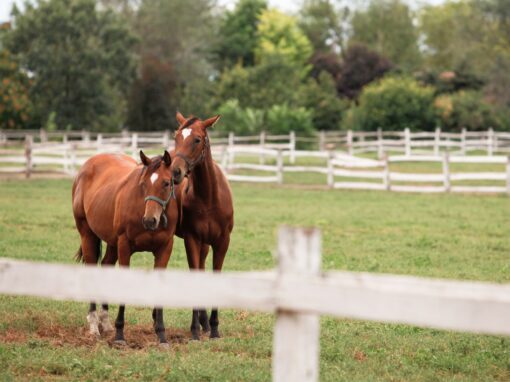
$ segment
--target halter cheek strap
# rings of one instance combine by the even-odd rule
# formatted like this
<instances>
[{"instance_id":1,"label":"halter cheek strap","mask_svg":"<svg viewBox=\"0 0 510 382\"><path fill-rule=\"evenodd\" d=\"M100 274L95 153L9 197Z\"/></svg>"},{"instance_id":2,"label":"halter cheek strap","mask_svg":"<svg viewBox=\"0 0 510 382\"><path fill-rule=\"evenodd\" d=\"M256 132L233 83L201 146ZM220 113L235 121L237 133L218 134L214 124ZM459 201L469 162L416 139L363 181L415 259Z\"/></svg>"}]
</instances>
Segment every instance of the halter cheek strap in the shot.
<instances>
[{"instance_id":1,"label":"halter cheek strap","mask_svg":"<svg viewBox=\"0 0 510 382\"><path fill-rule=\"evenodd\" d=\"M167 217L165 213L166 207L169 203L172 198L176 200L175 194L173 176L171 179L171 190L169 195L167 199L165 200L159 198L155 196L150 195L145 198L144 201L146 203L149 201L154 201L161 205L162 209L162 214L161 212L163 227L166 229L168 225L168 221Z\"/></svg>"}]
</instances>

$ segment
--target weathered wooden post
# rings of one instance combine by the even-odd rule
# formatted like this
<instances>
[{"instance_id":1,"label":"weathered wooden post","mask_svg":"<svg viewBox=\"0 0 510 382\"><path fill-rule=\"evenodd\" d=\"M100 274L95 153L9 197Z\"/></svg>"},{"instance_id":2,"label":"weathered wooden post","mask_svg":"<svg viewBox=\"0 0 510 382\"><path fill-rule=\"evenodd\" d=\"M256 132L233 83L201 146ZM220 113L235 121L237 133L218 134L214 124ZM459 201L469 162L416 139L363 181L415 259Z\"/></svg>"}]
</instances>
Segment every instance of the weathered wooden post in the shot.
<instances>
[{"instance_id":1,"label":"weathered wooden post","mask_svg":"<svg viewBox=\"0 0 510 382\"><path fill-rule=\"evenodd\" d=\"M261 131L259 141L260 139L260 146L261 150L264 150L265 146L266 137L266 133L265 131ZM261 151L259 155L259 162L260 164L264 164L265 162L265 155L263 151Z\"/></svg>"},{"instance_id":2,"label":"weathered wooden post","mask_svg":"<svg viewBox=\"0 0 510 382\"><path fill-rule=\"evenodd\" d=\"M335 157L334 152L330 151L328 152L327 169L327 184L329 188L334 188L334 159Z\"/></svg>"},{"instance_id":3,"label":"weathered wooden post","mask_svg":"<svg viewBox=\"0 0 510 382\"><path fill-rule=\"evenodd\" d=\"M103 136L100 132L97 136L96 143L96 148L98 152L101 152L102 148L103 140Z\"/></svg>"},{"instance_id":4,"label":"weathered wooden post","mask_svg":"<svg viewBox=\"0 0 510 382\"><path fill-rule=\"evenodd\" d=\"M90 132L86 131L87 130L82 130L81 133L81 138L83 142L85 145L89 145L90 143Z\"/></svg>"},{"instance_id":5,"label":"weathered wooden post","mask_svg":"<svg viewBox=\"0 0 510 382\"><path fill-rule=\"evenodd\" d=\"M434 154L435 156L439 156L440 148L441 133L441 129L440 127L436 127L434 137Z\"/></svg>"},{"instance_id":6,"label":"weathered wooden post","mask_svg":"<svg viewBox=\"0 0 510 382\"><path fill-rule=\"evenodd\" d=\"M233 165L235 160L235 155L234 151L235 143L235 139L234 132L229 132L228 139L228 143L229 163L229 167Z\"/></svg>"},{"instance_id":7,"label":"weathered wooden post","mask_svg":"<svg viewBox=\"0 0 510 382\"><path fill-rule=\"evenodd\" d=\"M296 142L296 138L295 131L291 131L289 134L289 149L290 151L289 156L289 160L291 164L294 164L295 162L295 158Z\"/></svg>"},{"instance_id":8,"label":"weathered wooden post","mask_svg":"<svg viewBox=\"0 0 510 382\"><path fill-rule=\"evenodd\" d=\"M383 182L384 186L387 191L391 191L391 180L389 163L389 159L387 154L385 153L383 158L384 164L384 171L383 169L384 175Z\"/></svg>"},{"instance_id":9,"label":"weathered wooden post","mask_svg":"<svg viewBox=\"0 0 510 382\"><path fill-rule=\"evenodd\" d=\"M347 147L348 153L349 155L353 155L353 134L352 130L348 130L347 133Z\"/></svg>"},{"instance_id":10,"label":"weathered wooden post","mask_svg":"<svg viewBox=\"0 0 510 382\"><path fill-rule=\"evenodd\" d=\"M410 130L409 128L405 128L404 132L405 146L405 155L407 156L411 156L411 139Z\"/></svg>"},{"instance_id":11,"label":"weathered wooden post","mask_svg":"<svg viewBox=\"0 0 510 382\"><path fill-rule=\"evenodd\" d=\"M70 154L71 158L70 167L70 173L73 177L76 173L77 163L76 153L77 147L76 143L72 143L70 146Z\"/></svg>"},{"instance_id":12,"label":"weathered wooden post","mask_svg":"<svg viewBox=\"0 0 510 382\"><path fill-rule=\"evenodd\" d=\"M451 188L450 174L449 157L449 153L450 152L446 151L443 156L443 170L444 182L443 180L444 188L445 192L450 192Z\"/></svg>"},{"instance_id":13,"label":"weathered wooden post","mask_svg":"<svg viewBox=\"0 0 510 382\"><path fill-rule=\"evenodd\" d=\"M168 150L169 148L170 134L168 130L165 130L162 137L162 145L165 150Z\"/></svg>"},{"instance_id":14,"label":"weathered wooden post","mask_svg":"<svg viewBox=\"0 0 510 382\"><path fill-rule=\"evenodd\" d=\"M25 156L26 168L25 172L26 178L30 178L33 167L33 159L32 155L33 143L33 136L29 134L28 133L25 137Z\"/></svg>"},{"instance_id":15,"label":"weathered wooden post","mask_svg":"<svg viewBox=\"0 0 510 382\"><path fill-rule=\"evenodd\" d=\"M507 177L506 178L506 183L507 193L510 197L510 156L507 157L506 173Z\"/></svg>"},{"instance_id":16,"label":"weathered wooden post","mask_svg":"<svg viewBox=\"0 0 510 382\"><path fill-rule=\"evenodd\" d=\"M461 155L465 155L466 153L466 145L467 133L466 128L462 128L461 133Z\"/></svg>"},{"instance_id":17,"label":"weathered wooden post","mask_svg":"<svg viewBox=\"0 0 510 382\"><path fill-rule=\"evenodd\" d=\"M290 381L297 382L306 381L313 382L318 380L319 370L319 338L320 324L318 315L310 313L300 313L287 310L283 307L277 311L277 315L274 332L273 354L272 361L273 381L277 382ZM281 227L278 234L278 281L281 293L285 294L285 279L319 274L321 266L321 235L319 230L315 228L308 229L285 227Z\"/></svg>"},{"instance_id":18,"label":"weathered wooden post","mask_svg":"<svg viewBox=\"0 0 510 382\"><path fill-rule=\"evenodd\" d=\"M493 154L494 148L493 144L494 138L494 131L492 127L488 129L487 138L487 151L489 156L492 156Z\"/></svg>"},{"instance_id":19,"label":"weathered wooden post","mask_svg":"<svg viewBox=\"0 0 510 382\"><path fill-rule=\"evenodd\" d=\"M377 130L377 144L378 158L381 159L383 158L384 153L383 142L383 138L382 129L379 127Z\"/></svg>"},{"instance_id":20,"label":"weathered wooden post","mask_svg":"<svg viewBox=\"0 0 510 382\"><path fill-rule=\"evenodd\" d=\"M319 149L320 151L324 151L325 150L326 140L326 136L325 131L321 130L319 133Z\"/></svg>"},{"instance_id":21,"label":"weathered wooden post","mask_svg":"<svg viewBox=\"0 0 510 382\"><path fill-rule=\"evenodd\" d=\"M48 140L48 138L46 130L44 128L40 128L39 133L40 142L42 143L46 143Z\"/></svg>"},{"instance_id":22,"label":"weathered wooden post","mask_svg":"<svg viewBox=\"0 0 510 382\"><path fill-rule=\"evenodd\" d=\"M283 155L282 150L278 149L277 154L277 183L281 185L282 183L283 185Z\"/></svg>"},{"instance_id":23,"label":"weathered wooden post","mask_svg":"<svg viewBox=\"0 0 510 382\"><path fill-rule=\"evenodd\" d=\"M131 154L134 159L137 159L138 157L138 135L137 133L133 133L131 137Z\"/></svg>"},{"instance_id":24,"label":"weathered wooden post","mask_svg":"<svg viewBox=\"0 0 510 382\"><path fill-rule=\"evenodd\" d=\"M68 134L66 133L63 134L62 142L63 144L67 144L68 142Z\"/></svg>"}]
</instances>

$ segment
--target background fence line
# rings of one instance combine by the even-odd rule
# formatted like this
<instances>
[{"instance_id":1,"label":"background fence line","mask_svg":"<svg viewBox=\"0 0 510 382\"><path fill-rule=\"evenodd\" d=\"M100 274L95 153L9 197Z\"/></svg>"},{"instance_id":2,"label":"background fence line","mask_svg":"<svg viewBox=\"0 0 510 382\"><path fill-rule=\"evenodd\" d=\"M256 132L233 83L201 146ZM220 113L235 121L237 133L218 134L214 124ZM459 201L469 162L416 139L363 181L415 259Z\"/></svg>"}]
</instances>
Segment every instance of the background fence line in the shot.
<instances>
[{"instance_id":1,"label":"background fence line","mask_svg":"<svg viewBox=\"0 0 510 382\"><path fill-rule=\"evenodd\" d=\"M297 137L292 133L288 142L283 141L288 135L269 136L262 132L260 136L236 137L231 133L226 144L219 145L213 137L212 152L231 181L270 183L283 184L285 173L295 172L317 173L325 175L324 185L334 189L358 189L406 192L455 192L510 193L510 157L495 154L495 148L487 151L488 155L462 155L467 151L468 143L467 137L479 137L481 133L486 135L491 145L496 141L494 132L469 132L464 130L460 135L464 146L458 151L441 151L438 146L428 153L419 154L413 148L426 141L412 143L412 134L408 131L397 133L404 137L403 155L387 155L382 132L356 132L361 139L375 137L379 140L357 142L372 145L381 156L379 160L357 157L345 152L330 150L316 151L295 149ZM137 159L140 148L151 150L172 149L173 143L168 132L143 134L125 132L123 136L97 134L93 140L88 132L81 132L79 140L68 140L64 143L49 141L34 144L34 135L24 135L24 146L3 145L0 149L0 173L18 174L23 173L28 177L37 172L50 171L73 176L81 165L92 155L102 152L124 152ZM400 162L436 162L442 165L442 173L401 173L390 170L390 164ZM506 170L501 172L451 172L450 163L495 164L506 164ZM316 165L295 165L297 158L322 158L324 163ZM504 185L458 185L454 183L464 181L504 182ZM434 133L413 133L419 138L435 137L433 142L437 142L438 131ZM237 163L236 158L244 159L248 157L258 157L258 163ZM267 175L251 175L238 172L245 170L267 172ZM504 147L500 140L496 151L501 152ZM250 144L250 139L259 139L260 143ZM347 141L356 134L347 132ZM443 133L452 138L454 133ZM237 138L243 143L235 143Z\"/></svg>"},{"instance_id":2,"label":"background fence line","mask_svg":"<svg viewBox=\"0 0 510 382\"><path fill-rule=\"evenodd\" d=\"M282 227L278 233L277 270L268 272L216 273L177 271L149 271L29 262L0 259L0 294L42 297L63 300L84 301L103 301L150 307L185 308L200 306L213 306L271 312L277 315L273 341L273 381L314 381L318 380L319 340L319 316L323 314L346 318L362 319L479 333L510 335L510 285L431 279L417 277L346 272L320 272L321 256L321 239L319 230Z\"/></svg>"}]
</instances>

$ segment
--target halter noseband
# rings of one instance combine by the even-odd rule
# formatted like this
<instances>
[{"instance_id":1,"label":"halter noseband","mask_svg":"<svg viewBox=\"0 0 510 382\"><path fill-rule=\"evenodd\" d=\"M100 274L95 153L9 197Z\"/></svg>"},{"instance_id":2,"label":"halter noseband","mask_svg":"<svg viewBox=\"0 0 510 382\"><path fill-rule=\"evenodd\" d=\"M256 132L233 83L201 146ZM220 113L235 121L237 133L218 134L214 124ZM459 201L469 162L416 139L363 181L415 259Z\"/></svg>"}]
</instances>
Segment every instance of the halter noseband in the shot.
<instances>
[{"instance_id":1,"label":"halter noseband","mask_svg":"<svg viewBox=\"0 0 510 382\"><path fill-rule=\"evenodd\" d=\"M191 159L187 156L179 152L176 153L175 156L179 157L184 160L187 166L187 171L186 176L190 173L197 164L204 160L206 152L206 150L210 147L209 142L209 138L206 134L204 141L204 145L200 155L197 159L193 160Z\"/></svg>"},{"instance_id":2,"label":"halter noseband","mask_svg":"<svg viewBox=\"0 0 510 382\"><path fill-rule=\"evenodd\" d=\"M167 199L165 200L159 198L155 196L150 195L146 197L145 196L144 202L146 203L149 201L154 201L161 205L162 209L162 214L161 212L163 227L166 229L168 225L168 220L165 213L166 207L169 203L172 198L176 200L175 193L173 176L171 179L171 190L169 195Z\"/></svg>"}]
</instances>

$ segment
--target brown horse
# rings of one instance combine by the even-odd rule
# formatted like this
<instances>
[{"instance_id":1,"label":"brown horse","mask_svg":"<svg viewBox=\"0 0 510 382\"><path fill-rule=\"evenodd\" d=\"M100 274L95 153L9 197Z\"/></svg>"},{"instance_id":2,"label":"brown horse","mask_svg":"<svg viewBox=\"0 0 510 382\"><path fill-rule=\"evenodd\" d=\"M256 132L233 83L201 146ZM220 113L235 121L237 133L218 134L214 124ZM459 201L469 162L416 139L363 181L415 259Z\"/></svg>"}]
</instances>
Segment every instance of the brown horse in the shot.
<instances>
[{"instance_id":1,"label":"brown horse","mask_svg":"<svg viewBox=\"0 0 510 382\"><path fill-rule=\"evenodd\" d=\"M212 117L203 121L193 117L187 119L178 112L176 116L180 125L175 135L175 150L172 154L173 158L171 167L174 183L179 184L177 195L182 210L178 227L176 232L178 236L184 239L189 268L204 270L206 258L211 245L213 251L213 271L221 271L224 259L229 246L231 232L233 228L233 204L231 190L224 174L212 159L207 128L211 127L218 120L219 116ZM193 309L191 329L193 339L199 339L200 324L205 332L210 331L210 338L219 337L218 324L218 309L213 309L209 322L206 309Z\"/></svg>"},{"instance_id":2,"label":"brown horse","mask_svg":"<svg viewBox=\"0 0 510 382\"><path fill-rule=\"evenodd\" d=\"M140 150L140 156L143 166L137 164L135 160L125 155L100 154L93 157L84 164L74 181L72 193L73 212L77 228L81 237L81 244L76 257L87 264L96 264L101 256L101 240L107 243L106 252L101 265L114 265L118 258L120 266L129 267L131 255L137 251L152 251L155 257L154 268L166 268L171 254L178 216L177 202L171 200L174 190L170 167L172 159L167 151L161 156L150 159ZM87 320L90 325L90 333L99 337L99 324L105 332L113 330L108 317L108 305L103 303L103 310L98 316L95 303L91 303ZM161 344L167 346L162 308L154 308L153 312L154 328ZM115 343L124 345L124 305L120 305L115 325L116 329Z\"/></svg>"}]
</instances>

